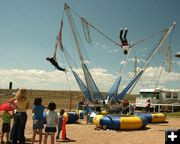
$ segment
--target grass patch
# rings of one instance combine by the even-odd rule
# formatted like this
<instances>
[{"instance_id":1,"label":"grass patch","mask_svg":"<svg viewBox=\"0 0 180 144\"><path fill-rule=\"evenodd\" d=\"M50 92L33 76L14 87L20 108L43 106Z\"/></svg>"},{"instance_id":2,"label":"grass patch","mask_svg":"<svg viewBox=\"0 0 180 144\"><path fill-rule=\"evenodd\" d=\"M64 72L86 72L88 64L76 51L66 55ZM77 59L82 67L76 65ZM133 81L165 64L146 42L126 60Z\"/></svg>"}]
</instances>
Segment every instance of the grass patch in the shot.
<instances>
[{"instance_id":1,"label":"grass patch","mask_svg":"<svg viewBox=\"0 0 180 144\"><path fill-rule=\"evenodd\" d=\"M170 117L175 117L180 118L180 112L170 112L165 114L167 115L165 116Z\"/></svg>"}]
</instances>

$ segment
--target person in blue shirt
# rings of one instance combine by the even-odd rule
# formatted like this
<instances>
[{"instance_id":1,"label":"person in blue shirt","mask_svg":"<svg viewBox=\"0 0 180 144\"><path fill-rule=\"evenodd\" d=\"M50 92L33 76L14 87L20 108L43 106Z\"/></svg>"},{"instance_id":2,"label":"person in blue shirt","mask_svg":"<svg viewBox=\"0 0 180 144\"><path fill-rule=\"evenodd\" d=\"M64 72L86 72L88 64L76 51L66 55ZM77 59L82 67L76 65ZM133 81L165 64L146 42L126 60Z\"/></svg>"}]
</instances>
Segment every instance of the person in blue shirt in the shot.
<instances>
[{"instance_id":1,"label":"person in blue shirt","mask_svg":"<svg viewBox=\"0 0 180 144\"><path fill-rule=\"evenodd\" d=\"M32 144L34 144L36 135L38 132L39 136L39 143L41 144L42 140L42 130L44 127L44 119L43 114L45 107L41 104L42 102L42 98L35 98L34 101L34 105L32 110L33 114L33 133L32 140Z\"/></svg>"}]
</instances>

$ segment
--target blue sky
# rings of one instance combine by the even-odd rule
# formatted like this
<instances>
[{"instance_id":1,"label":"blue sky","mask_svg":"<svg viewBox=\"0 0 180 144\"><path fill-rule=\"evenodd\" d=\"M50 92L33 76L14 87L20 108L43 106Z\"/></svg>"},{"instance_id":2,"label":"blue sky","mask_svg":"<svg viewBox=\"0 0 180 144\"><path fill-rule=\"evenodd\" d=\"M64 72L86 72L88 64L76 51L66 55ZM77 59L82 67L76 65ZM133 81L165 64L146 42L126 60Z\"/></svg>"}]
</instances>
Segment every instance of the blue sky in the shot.
<instances>
[{"instance_id":1,"label":"blue sky","mask_svg":"<svg viewBox=\"0 0 180 144\"><path fill-rule=\"evenodd\" d=\"M11 80L14 83L13 88L24 87L35 89L46 89L67 90L67 85L66 78L63 72L56 71L45 59L48 56L52 56L56 36L59 30L60 22L62 16L64 0L60 0L7 0L0 0L0 66L0 88L8 88L8 84ZM131 43L133 41L135 42L143 38L161 30L171 25L175 20L177 23L176 28L173 34L173 37L171 45L173 49L173 54L180 51L179 44L180 31L179 0L151 0L147 1L143 0L125 0L127 1L119 0L67 0L67 4L82 16L87 18L89 22L95 26L117 42L119 41L119 28L128 28L128 39ZM119 70L122 69L122 65L124 58L123 52L115 45L92 30L92 34L93 44L90 46L87 45L87 51L90 62L94 67L92 73L97 75L94 77L100 77L97 83L104 83L98 87L103 90L108 90L116 77ZM180 59L173 57L173 70L170 74L163 71L162 76L160 80L159 87L179 89L180 75ZM151 79L149 75L154 75L153 72L158 71L157 58L144 75L144 80L148 87L155 84L147 80ZM68 30L64 30L64 45L69 48L71 45L72 41ZM68 73L69 80L72 89L78 90L78 87L70 71ZM151 44L145 43L137 48L137 52L140 55L144 54L142 50L149 47L152 48ZM65 62L61 58L61 52L58 52L58 57L59 63L66 68ZM64 28L68 27L67 20L64 23ZM128 70L132 72L132 66L129 66ZM81 29L81 25L76 26ZM70 50L71 53L75 52Z\"/></svg>"}]
</instances>

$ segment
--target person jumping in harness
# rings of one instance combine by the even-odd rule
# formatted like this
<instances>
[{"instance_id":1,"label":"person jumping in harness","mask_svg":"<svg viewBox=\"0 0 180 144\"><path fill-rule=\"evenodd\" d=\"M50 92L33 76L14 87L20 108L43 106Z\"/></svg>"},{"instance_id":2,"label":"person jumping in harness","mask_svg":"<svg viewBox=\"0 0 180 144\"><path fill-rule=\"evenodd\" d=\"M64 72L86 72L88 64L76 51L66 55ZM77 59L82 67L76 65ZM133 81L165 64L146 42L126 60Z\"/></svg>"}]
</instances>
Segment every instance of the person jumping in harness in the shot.
<instances>
[{"instance_id":1,"label":"person jumping in harness","mask_svg":"<svg viewBox=\"0 0 180 144\"><path fill-rule=\"evenodd\" d=\"M124 37L123 35L123 31L124 30L120 29L120 36L119 37L121 41L121 46L124 51L125 56L128 52L129 51L129 47L130 48L126 37L128 30L129 29L125 28Z\"/></svg>"},{"instance_id":2,"label":"person jumping in harness","mask_svg":"<svg viewBox=\"0 0 180 144\"><path fill-rule=\"evenodd\" d=\"M58 70L66 72L66 69L63 68L59 66L57 62L56 63L56 58L54 57L50 58L48 57L45 59L51 63L51 64L55 66L55 68L59 69Z\"/></svg>"}]
</instances>

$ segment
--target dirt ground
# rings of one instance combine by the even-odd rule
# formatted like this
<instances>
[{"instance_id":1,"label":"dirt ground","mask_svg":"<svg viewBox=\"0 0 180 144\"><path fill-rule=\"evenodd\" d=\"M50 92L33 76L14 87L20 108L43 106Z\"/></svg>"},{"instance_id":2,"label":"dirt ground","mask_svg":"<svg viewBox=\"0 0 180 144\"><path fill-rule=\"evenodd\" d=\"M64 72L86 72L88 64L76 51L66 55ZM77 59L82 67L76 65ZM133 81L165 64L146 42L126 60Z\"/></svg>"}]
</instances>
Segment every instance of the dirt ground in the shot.
<instances>
[{"instance_id":1,"label":"dirt ground","mask_svg":"<svg viewBox=\"0 0 180 144\"><path fill-rule=\"evenodd\" d=\"M168 129L179 128L180 130L180 118L167 118L168 123L150 124L147 125L145 129L139 130L124 131L120 130L119 131L111 130L106 130L96 129L94 124L86 124L85 120L79 120L77 124L68 124L67 127L67 137L71 140L68 142L59 142L61 141L56 142L56 144L60 143L75 144L145 144L143 143L150 144L163 144L165 141L165 130ZM27 144L31 143L32 131L32 127L31 110L28 110L28 120L26 126L25 135L27 140ZM0 118L0 120L0 125L2 122ZM50 140L48 143L50 144ZM38 138L39 137L35 138L38 139ZM47 138L50 139L50 138L51 137Z\"/></svg>"}]
</instances>

